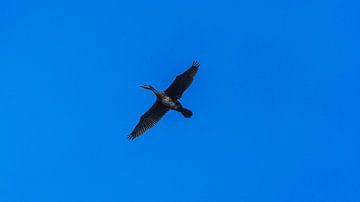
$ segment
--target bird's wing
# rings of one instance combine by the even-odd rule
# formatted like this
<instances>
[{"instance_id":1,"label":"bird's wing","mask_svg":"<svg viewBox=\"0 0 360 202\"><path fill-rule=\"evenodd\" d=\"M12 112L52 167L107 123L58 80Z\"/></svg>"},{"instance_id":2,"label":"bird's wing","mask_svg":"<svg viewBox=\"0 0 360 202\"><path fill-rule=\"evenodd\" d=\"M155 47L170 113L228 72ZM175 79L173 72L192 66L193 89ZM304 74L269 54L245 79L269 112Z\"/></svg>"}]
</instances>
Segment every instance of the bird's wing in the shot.
<instances>
[{"instance_id":1,"label":"bird's wing","mask_svg":"<svg viewBox=\"0 0 360 202\"><path fill-rule=\"evenodd\" d=\"M132 132L128 137L131 141L132 140L137 137L144 133L146 130L154 126L162 117L169 109L167 106L163 105L160 101L156 101L152 106L146 113L142 115L139 122L136 126Z\"/></svg>"},{"instance_id":2,"label":"bird's wing","mask_svg":"<svg viewBox=\"0 0 360 202\"><path fill-rule=\"evenodd\" d=\"M200 65L197 61L194 61L191 67L183 73L177 76L176 78L170 86L166 89L165 93L169 96L174 99L180 99L184 91L189 87L193 80L197 72Z\"/></svg>"}]
</instances>

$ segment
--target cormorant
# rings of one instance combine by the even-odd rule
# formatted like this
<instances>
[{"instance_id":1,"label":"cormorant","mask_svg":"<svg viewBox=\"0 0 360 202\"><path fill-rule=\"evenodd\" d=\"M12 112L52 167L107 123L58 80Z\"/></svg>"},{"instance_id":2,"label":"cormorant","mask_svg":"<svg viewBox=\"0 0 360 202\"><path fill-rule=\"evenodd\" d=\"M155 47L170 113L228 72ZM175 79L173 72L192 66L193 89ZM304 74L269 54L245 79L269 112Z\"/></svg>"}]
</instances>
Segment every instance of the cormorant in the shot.
<instances>
[{"instance_id":1,"label":"cormorant","mask_svg":"<svg viewBox=\"0 0 360 202\"><path fill-rule=\"evenodd\" d=\"M178 99L180 99L185 90L189 87L193 80L195 75L197 72L200 65L197 61L192 62L192 66L183 73L177 76L173 82L164 92L158 91L150 85L145 85L140 87L153 91L152 92L156 95L157 99L150 109L141 117L139 122L136 126L132 132L128 137L131 140L141 135L148 129L152 127L161 119L163 115L171 109L180 112L184 117L189 118L192 116L192 111L187 109L182 106Z\"/></svg>"}]
</instances>

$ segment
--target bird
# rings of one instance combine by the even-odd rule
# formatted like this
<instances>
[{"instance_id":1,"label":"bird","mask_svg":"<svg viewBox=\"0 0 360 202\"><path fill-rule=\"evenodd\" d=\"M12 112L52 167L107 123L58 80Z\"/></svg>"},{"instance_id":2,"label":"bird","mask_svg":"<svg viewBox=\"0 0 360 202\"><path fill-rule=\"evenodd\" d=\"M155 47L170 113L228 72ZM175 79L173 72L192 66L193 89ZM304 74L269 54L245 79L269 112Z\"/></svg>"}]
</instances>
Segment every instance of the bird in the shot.
<instances>
[{"instance_id":1,"label":"bird","mask_svg":"<svg viewBox=\"0 0 360 202\"><path fill-rule=\"evenodd\" d=\"M144 113L141 117L138 123L133 130L128 136L129 140L133 140L155 125L170 109L181 113L185 118L189 118L193 115L192 111L183 107L179 100L184 92L190 85L193 81L195 76L198 71L200 65L198 61L193 61L192 65L186 71L181 74L177 76L170 86L164 91L158 91L150 85L139 86L145 89L152 91L156 95L156 99L155 103L151 106L149 110Z\"/></svg>"}]
</instances>

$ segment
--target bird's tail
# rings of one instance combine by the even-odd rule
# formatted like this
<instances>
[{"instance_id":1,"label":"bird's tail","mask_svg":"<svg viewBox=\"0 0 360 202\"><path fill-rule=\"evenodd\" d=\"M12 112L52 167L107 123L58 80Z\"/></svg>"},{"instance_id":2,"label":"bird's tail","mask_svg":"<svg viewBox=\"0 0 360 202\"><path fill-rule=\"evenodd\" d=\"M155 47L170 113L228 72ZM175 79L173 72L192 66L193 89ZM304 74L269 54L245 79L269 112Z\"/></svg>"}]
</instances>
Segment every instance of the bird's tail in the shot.
<instances>
[{"instance_id":1,"label":"bird's tail","mask_svg":"<svg viewBox=\"0 0 360 202\"><path fill-rule=\"evenodd\" d=\"M191 117L193 113L192 112L192 111L185 108L182 108L180 111L184 117L189 118Z\"/></svg>"}]
</instances>

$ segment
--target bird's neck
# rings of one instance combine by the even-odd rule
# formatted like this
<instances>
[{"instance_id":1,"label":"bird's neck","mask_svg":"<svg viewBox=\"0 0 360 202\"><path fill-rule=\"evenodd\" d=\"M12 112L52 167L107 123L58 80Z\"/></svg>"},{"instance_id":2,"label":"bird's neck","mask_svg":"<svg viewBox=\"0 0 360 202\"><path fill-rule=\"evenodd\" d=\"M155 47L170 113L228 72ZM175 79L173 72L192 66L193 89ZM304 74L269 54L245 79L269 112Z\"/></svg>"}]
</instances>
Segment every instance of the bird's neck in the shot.
<instances>
[{"instance_id":1,"label":"bird's neck","mask_svg":"<svg viewBox=\"0 0 360 202\"><path fill-rule=\"evenodd\" d=\"M160 94L158 93L160 92L155 89L156 88L151 87L150 90L156 95Z\"/></svg>"}]
</instances>

